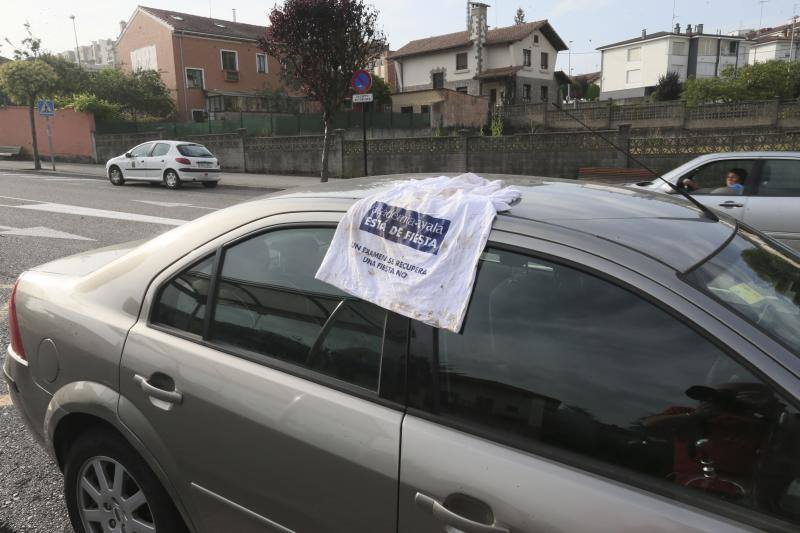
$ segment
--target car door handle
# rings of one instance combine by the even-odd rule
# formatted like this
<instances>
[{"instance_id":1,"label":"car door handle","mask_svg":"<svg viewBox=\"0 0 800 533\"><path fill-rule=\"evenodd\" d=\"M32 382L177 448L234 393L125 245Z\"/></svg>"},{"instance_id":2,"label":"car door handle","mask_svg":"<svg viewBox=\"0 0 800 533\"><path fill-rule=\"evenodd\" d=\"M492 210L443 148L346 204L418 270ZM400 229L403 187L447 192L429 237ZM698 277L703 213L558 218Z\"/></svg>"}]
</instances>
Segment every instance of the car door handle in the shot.
<instances>
[{"instance_id":1,"label":"car door handle","mask_svg":"<svg viewBox=\"0 0 800 533\"><path fill-rule=\"evenodd\" d=\"M451 511L436 500L417 491L414 499L417 506L428 512L439 522L457 529L466 533L510 533L510 529L494 525L485 524L468 519Z\"/></svg>"},{"instance_id":2,"label":"car door handle","mask_svg":"<svg viewBox=\"0 0 800 533\"><path fill-rule=\"evenodd\" d=\"M152 384L148 379L141 375L135 374L134 377L134 381L138 383L142 391L149 395L162 401L174 404L181 404L183 395L178 390L166 390Z\"/></svg>"},{"instance_id":3,"label":"car door handle","mask_svg":"<svg viewBox=\"0 0 800 533\"><path fill-rule=\"evenodd\" d=\"M720 207L731 208L739 208L743 207L743 204L737 203L732 201L728 201L723 203L719 204Z\"/></svg>"}]
</instances>

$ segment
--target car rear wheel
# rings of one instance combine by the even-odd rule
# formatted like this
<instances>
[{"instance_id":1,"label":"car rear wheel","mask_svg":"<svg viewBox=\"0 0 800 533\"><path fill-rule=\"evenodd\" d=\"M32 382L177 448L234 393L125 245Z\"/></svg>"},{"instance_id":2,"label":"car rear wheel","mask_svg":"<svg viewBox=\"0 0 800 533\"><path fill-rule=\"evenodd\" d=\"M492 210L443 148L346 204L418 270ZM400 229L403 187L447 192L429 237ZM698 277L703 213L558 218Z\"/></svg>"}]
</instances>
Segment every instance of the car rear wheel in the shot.
<instances>
[{"instance_id":1,"label":"car rear wheel","mask_svg":"<svg viewBox=\"0 0 800 533\"><path fill-rule=\"evenodd\" d=\"M200 183L202 183L203 187L208 188L214 188L218 186L218 181L204 181Z\"/></svg>"},{"instance_id":2,"label":"car rear wheel","mask_svg":"<svg viewBox=\"0 0 800 533\"><path fill-rule=\"evenodd\" d=\"M182 183L176 171L172 170L167 170L164 175L164 182L167 188L172 189L177 189L181 187Z\"/></svg>"},{"instance_id":3,"label":"car rear wheel","mask_svg":"<svg viewBox=\"0 0 800 533\"><path fill-rule=\"evenodd\" d=\"M113 185L118 186L124 185L125 181L120 169L116 166L112 166L109 170L109 180Z\"/></svg>"},{"instance_id":4,"label":"car rear wheel","mask_svg":"<svg viewBox=\"0 0 800 533\"><path fill-rule=\"evenodd\" d=\"M87 432L78 438L69 451L65 464L65 498L71 522L76 533L123 532L186 532L186 527L168 495L148 466L129 444L110 430L101 429Z\"/></svg>"}]
</instances>

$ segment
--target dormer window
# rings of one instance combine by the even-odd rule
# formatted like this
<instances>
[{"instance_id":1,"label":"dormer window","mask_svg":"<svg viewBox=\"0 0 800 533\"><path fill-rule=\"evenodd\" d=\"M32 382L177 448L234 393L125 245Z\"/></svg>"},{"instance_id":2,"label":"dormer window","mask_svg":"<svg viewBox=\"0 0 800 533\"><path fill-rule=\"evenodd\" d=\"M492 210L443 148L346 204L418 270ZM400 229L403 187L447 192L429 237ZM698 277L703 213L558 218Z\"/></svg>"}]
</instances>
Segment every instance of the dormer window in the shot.
<instances>
[{"instance_id":1,"label":"dormer window","mask_svg":"<svg viewBox=\"0 0 800 533\"><path fill-rule=\"evenodd\" d=\"M215 21L214 25L220 28L224 28L227 27L223 24L216 22Z\"/></svg>"},{"instance_id":2,"label":"dormer window","mask_svg":"<svg viewBox=\"0 0 800 533\"><path fill-rule=\"evenodd\" d=\"M171 18L175 20L182 21L184 20L183 17L175 15L171 15Z\"/></svg>"}]
</instances>

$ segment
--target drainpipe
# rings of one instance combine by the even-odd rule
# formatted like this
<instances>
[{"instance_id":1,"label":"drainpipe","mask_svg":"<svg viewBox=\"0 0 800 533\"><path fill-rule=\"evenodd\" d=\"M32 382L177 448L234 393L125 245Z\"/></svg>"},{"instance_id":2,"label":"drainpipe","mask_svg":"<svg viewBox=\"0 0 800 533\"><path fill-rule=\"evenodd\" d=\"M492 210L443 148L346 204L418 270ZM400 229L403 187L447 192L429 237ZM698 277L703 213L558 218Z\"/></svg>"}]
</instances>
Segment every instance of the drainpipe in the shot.
<instances>
[{"instance_id":1,"label":"drainpipe","mask_svg":"<svg viewBox=\"0 0 800 533\"><path fill-rule=\"evenodd\" d=\"M715 67L715 77L719 77L720 73L719 71L719 67L721 55L721 39L718 39Z\"/></svg>"},{"instance_id":2,"label":"drainpipe","mask_svg":"<svg viewBox=\"0 0 800 533\"><path fill-rule=\"evenodd\" d=\"M178 86L183 85L183 89L184 107L185 116L189 117L188 102L188 93L186 85L184 62L183 54L182 41L182 33L175 32L179 42L180 62L180 85L176 85Z\"/></svg>"}]
</instances>

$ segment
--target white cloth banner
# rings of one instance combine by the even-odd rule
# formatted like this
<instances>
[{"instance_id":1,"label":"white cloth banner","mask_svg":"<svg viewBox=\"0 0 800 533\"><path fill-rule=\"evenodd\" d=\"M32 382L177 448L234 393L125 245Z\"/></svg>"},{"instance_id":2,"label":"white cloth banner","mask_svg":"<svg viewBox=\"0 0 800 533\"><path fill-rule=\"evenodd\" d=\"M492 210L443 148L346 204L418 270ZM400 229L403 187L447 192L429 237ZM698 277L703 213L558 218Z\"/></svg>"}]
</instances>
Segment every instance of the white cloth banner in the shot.
<instances>
[{"instance_id":1,"label":"white cloth banner","mask_svg":"<svg viewBox=\"0 0 800 533\"><path fill-rule=\"evenodd\" d=\"M459 332L465 315L477 269L477 263L484 248L496 213L507 210L522 194L499 180L491 182L474 174L464 174L453 178L444 176L433 178L400 182L388 189L357 201L348 211L340 222L316 277L348 293L400 314L436 327Z\"/></svg>"}]
</instances>

